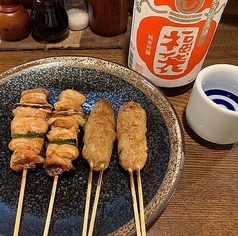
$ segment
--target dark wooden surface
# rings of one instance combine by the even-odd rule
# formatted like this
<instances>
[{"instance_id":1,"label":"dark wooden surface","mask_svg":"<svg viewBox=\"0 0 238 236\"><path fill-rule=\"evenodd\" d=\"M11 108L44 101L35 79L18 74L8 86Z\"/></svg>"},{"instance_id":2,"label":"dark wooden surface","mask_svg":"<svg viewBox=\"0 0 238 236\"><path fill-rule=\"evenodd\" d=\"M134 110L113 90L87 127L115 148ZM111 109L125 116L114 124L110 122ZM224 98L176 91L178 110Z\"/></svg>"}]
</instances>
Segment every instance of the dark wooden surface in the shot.
<instances>
[{"instance_id":1,"label":"dark wooden surface","mask_svg":"<svg viewBox=\"0 0 238 236\"><path fill-rule=\"evenodd\" d=\"M0 51L6 51L27 50L52 50L61 49L59 50L65 49L69 50L88 49L119 49L123 47L123 35L120 35L112 37L104 37L94 34L88 26L85 30L79 31L73 31L69 30L69 34L66 39L56 43L48 42L44 40L36 39L30 34L25 38L20 41L5 41L0 39Z\"/></svg>"},{"instance_id":2,"label":"dark wooden surface","mask_svg":"<svg viewBox=\"0 0 238 236\"><path fill-rule=\"evenodd\" d=\"M191 89L180 91L177 88L172 91L164 91L169 95L169 99L176 110L181 121L184 130L186 149L186 157L181 180L174 195L165 209L153 225L148 231L147 236L204 236L208 235L221 236L233 236L238 235L238 144L228 145L216 145L201 139L188 127L184 114L191 90ZM204 63L204 67L212 64L223 63L230 63L238 66L238 1L232 0L228 4L227 8L218 27L217 31ZM35 59L52 56L72 55L97 57L108 60L127 66L129 31L124 37L124 47L120 49L94 50L53 50L43 51L41 50L0 52L0 73L12 67Z\"/></svg>"}]
</instances>

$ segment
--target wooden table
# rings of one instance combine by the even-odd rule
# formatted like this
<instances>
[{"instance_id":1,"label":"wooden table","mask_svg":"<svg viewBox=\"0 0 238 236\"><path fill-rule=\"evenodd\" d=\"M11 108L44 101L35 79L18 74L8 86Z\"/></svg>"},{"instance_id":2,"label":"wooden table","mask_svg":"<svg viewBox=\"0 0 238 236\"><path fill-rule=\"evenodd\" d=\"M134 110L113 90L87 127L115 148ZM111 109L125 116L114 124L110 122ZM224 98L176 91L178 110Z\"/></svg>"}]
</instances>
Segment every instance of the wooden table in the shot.
<instances>
[{"instance_id":1,"label":"wooden table","mask_svg":"<svg viewBox=\"0 0 238 236\"><path fill-rule=\"evenodd\" d=\"M184 114L191 90L183 90L175 89L169 94L169 99L175 108L181 121L183 127L186 145L186 157L182 177L175 193L167 206L158 219L148 231L148 236L204 236L208 235L221 236L233 236L238 235L238 144L228 145L218 145L210 143L200 138L188 127ZM212 64L223 63L230 63L238 66L238 0L231 0L228 11L226 10L216 32L215 36L204 63L204 67ZM0 52L0 73L14 66L39 58L54 56L72 55L97 57L108 60L127 66L129 32L124 37L124 49L92 50L52 50L44 51L40 50L30 51L14 51Z\"/></svg>"}]
</instances>

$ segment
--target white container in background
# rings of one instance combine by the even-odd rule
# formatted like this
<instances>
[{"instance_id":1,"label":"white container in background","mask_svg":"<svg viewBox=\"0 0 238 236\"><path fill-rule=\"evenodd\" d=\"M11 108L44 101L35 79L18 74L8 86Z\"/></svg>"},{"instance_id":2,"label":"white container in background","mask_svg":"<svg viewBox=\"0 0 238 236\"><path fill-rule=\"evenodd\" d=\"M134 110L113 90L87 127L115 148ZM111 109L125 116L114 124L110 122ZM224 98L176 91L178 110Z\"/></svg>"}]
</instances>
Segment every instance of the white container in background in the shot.
<instances>
[{"instance_id":1,"label":"white container in background","mask_svg":"<svg viewBox=\"0 0 238 236\"><path fill-rule=\"evenodd\" d=\"M227 2L227 0L157 0L151 1L147 0L135 0L133 13L128 60L128 67L136 71L144 76L160 87L178 87L188 84L194 80L201 69L208 50L220 19Z\"/></svg>"}]
</instances>

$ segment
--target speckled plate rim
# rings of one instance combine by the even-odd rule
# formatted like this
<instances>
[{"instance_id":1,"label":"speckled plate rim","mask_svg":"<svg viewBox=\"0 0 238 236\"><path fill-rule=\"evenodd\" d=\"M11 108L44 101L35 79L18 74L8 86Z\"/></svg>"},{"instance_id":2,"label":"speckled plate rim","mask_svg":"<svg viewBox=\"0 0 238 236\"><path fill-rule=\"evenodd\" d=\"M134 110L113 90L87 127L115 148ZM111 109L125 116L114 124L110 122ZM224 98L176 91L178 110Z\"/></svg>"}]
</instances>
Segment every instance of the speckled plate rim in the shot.
<instances>
[{"instance_id":1,"label":"speckled plate rim","mask_svg":"<svg viewBox=\"0 0 238 236\"><path fill-rule=\"evenodd\" d=\"M136 72L131 70L116 63L93 57L69 56L58 56L56 57L48 57L27 62L12 68L0 74L0 85L25 70L31 69L35 67L40 68L49 65L68 66L100 70L118 77L128 82L143 92L147 97L151 99L164 118L165 123L168 129L171 146L170 159L168 164L168 168L162 183L156 194L145 208L145 215L147 230L159 216L169 202L175 191L181 177L183 167L185 158L185 146L184 137L181 124L175 110L170 102L160 89L144 77ZM107 236L122 236L127 235L129 236L136 235L134 220L133 219Z\"/></svg>"}]
</instances>

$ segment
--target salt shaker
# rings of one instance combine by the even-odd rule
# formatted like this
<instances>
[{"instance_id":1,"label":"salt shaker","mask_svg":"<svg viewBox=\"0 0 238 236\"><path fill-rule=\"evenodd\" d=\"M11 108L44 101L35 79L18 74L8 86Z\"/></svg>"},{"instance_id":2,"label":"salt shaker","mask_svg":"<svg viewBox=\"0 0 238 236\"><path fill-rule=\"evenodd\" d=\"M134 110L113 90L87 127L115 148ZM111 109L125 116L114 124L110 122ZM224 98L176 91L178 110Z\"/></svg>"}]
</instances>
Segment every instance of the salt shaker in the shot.
<instances>
[{"instance_id":1,"label":"salt shaker","mask_svg":"<svg viewBox=\"0 0 238 236\"><path fill-rule=\"evenodd\" d=\"M128 0L89 0L89 15L90 27L93 32L99 35L108 37L113 36L119 35L125 32L127 27L128 20L129 2Z\"/></svg>"},{"instance_id":2,"label":"salt shaker","mask_svg":"<svg viewBox=\"0 0 238 236\"><path fill-rule=\"evenodd\" d=\"M86 28L88 26L89 22L88 10L86 4L84 0L65 0L65 8L67 12L69 21L69 29L74 30L82 30Z\"/></svg>"},{"instance_id":3,"label":"salt shaker","mask_svg":"<svg viewBox=\"0 0 238 236\"><path fill-rule=\"evenodd\" d=\"M25 7L21 4L14 0L6 0L4 1L0 0L0 38L5 40L12 41L20 40L28 36L30 32L30 17L28 12Z\"/></svg>"}]
</instances>

